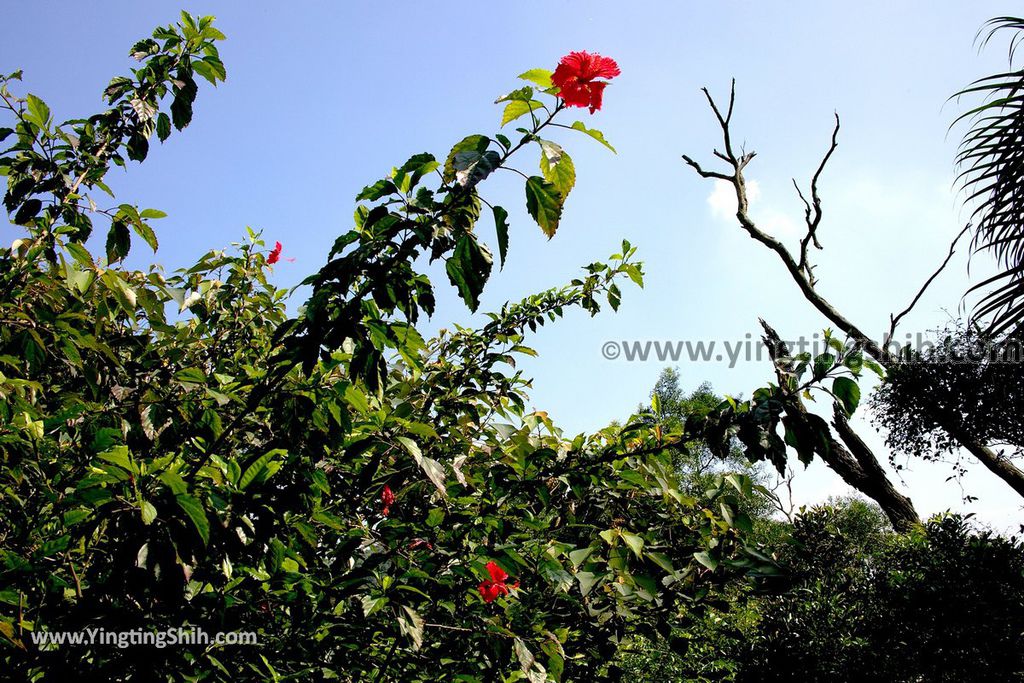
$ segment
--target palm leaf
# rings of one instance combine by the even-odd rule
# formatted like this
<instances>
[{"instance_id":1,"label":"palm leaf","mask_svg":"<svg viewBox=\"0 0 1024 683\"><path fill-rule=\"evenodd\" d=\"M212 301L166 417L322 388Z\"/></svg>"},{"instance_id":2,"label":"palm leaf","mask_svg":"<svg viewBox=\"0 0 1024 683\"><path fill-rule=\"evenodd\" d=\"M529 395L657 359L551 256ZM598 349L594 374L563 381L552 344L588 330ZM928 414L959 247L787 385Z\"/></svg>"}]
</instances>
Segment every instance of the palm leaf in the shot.
<instances>
[{"instance_id":1,"label":"palm leaf","mask_svg":"<svg viewBox=\"0 0 1024 683\"><path fill-rule=\"evenodd\" d=\"M1014 32L1008 52L1010 70L979 79L953 96L982 97L982 102L958 117L952 125L969 120L970 128L964 135L955 159L958 170L957 181L965 192L967 202L979 202L971 215L975 226L972 242L973 253L985 251L993 255L1002 269L1000 273L972 287L969 291L987 290L972 315L976 322L985 322L991 334L998 335L1024 324L1024 69L1014 71L1015 50L1024 38L1024 19L1013 17L997 17L986 23L979 35L980 48L984 48L998 32L1009 29Z\"/></svg>"}]
</instances>

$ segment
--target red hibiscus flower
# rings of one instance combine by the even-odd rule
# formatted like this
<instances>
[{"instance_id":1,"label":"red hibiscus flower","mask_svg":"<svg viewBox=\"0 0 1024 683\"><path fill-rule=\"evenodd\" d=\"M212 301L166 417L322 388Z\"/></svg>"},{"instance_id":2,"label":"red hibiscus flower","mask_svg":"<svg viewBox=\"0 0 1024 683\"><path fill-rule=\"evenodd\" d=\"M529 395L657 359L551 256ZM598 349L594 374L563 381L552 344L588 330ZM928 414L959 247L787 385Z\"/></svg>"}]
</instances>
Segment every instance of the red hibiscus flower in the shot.
<instances>
[{"instance_id":1,"label":"red hibiscus flower","mask_svg":"<svg viewBox=\"0 0 1024 683\"><path fill-rule=\"evenodd\" d=\"M486 566L491 578L480 583L478 590L486 603L492 602L500 596L509 594L511 588L518 588L520 582L516 581L510 586L506 583L509 577L494 561L490 561Z\"/></svg>"},{"instance_id":2,"label":"red hibiscus flower","mask_svg":"<svg viewBox=\"0 0 1024 683\"><path fill-rule=\"evenodd\" d=\"M282 249L282 245L279 241L275 243L275 247L270 253L267 258L267 264L274 264L278 262Z\"/></svg>"},{"instance_id":3,"label":"red hibiscus flower","mask_svg":"<svg viewBox=\"0 0 1024 683\"><path fill-rule=\"evenodd\" d=\"M381 513L385 517L389 515L390 507L395 502L395 497L392 491L388 485L385 485L382 490L381 495L381 500L383 507Z\"/></svg>"},{"instance_id":4,"label":"red hibiscus flower","mask_svg":"<svg viewBox=\"0 0 1024 683\"><path fill-rule=\"evenodd\" d=\"M572 52L561 59L559 64L552 76L552 83L560 89L559 95L568 106L589 107L590 114L601 108L603 91L607 85L606 81L594 80L600 78L611 79L621 73L617 63L612 59L596 54L592 54L585 52Z\"/></svg>"}]
</instances>

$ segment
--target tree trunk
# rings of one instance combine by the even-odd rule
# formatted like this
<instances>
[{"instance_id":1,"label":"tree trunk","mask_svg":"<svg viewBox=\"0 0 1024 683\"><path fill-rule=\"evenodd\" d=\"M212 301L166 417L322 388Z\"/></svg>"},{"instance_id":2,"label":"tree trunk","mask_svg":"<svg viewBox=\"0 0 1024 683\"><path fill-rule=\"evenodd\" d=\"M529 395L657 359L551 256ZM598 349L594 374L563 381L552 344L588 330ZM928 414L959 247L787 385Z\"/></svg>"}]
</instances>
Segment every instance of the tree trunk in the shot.
<instances>
[{"instance_id":1,"label":"tree trunk","mask_svg":"<svg viewBox=\"0 0 1024 683\"><path fill-rule=\"evenodd\" d=\"M834 411L833 427L839 436L839 440L829 431L827 436L828 448L819 450L818 454L847 484L876 502L887 516L894 529L901 532L908 530L920 520L911 500L896 490L875 455L867 445L853 430L837 404ZM778 354L784 347L777 332L763 320L759 320L765 332L764 341L779 376L780 386L785 386L783 373L789 370L783 360L781 366ZM789 418L806 424L808 412L798 396L792 396L784 408ZM813 427L808 424L807 429L814 431Z\"/></svg>"}]
</instances>

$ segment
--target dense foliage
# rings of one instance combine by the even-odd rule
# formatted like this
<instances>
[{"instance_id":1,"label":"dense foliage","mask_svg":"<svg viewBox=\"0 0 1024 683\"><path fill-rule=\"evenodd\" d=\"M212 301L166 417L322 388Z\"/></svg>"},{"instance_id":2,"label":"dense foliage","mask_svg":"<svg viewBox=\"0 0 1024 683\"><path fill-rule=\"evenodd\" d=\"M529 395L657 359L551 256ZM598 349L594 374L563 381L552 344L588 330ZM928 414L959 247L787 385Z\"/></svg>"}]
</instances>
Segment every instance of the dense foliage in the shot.
<instances>
[{"instance_id":1,"label":"dense foliage","mask_svg":"<svg viewBox=\"0 0 1024 683\"><path fill-rule=\"evenodd\" d=\"M1016 334L994 339L982 330L962 324L955 324L940 332L934 342L919 351L906 349L899 364L891 368L885 380L871 398L873 417L887 432L887 444L895 451L926 458L935 458L955 451L958 442L938 422L940 417L980 441L998 446L1007 458L1024 454L1024 416L1019 408L1024 402L1024 376L1019 370L1024 358L1024 337Z\"/></svg>"},{"instance_id":2,"label":"dense foliage","mask_svg":"<svg viewBox=\"0 0 1024 683\"><path fill-rule=\"evenodd\" d=\"M526 411L525 380L514 367L528 333L578 306L592 313L621 301L620 280L643 281L629 243L606 264L593 263L571 284L503 306L480 330L458 328L425 340L415 328L423 314L435 314L433 284L418 268L423 260L444 260L448 277L473 310L491 271L491 252L475 229L482 210L478 185L526 146L540 151L540 173L525 180L527 211L550 237L576 174L563 147L541 136L567 105L541 68L522 74L532 84L503 97L503 125L524 118L515 143L503 134L467 136L442 160L420 153L359 193L354 227L339 237L326 265L306 281L313 293L297 318L287 318L282 292L267 277L282 248L267 251L258 233L173 274L124 268L132 230L156 249L151 221L164 214L123 204L108 210L93 196L110 164L145 159L148 138L189 124L197 74L215 84L226 76L213 44L222 37L209 17L185 16L131 49L140 66L105 91L111 110L57 126L42 99L3 88L14 143L0 158L8 179L6 206L27 235L0 253L3 279L0 340L0 630L4 671L27 680L60 680L84 675L108 680L391 679L404 680L592 680L618 677L614 654L629 632L664 633L718 582L768 566L736 525L738 500L754 491L746 476L719 477L698 497L682 491L666 436L640 421L587 436L564 437L545 414ZM193 644L162 648L43 644L38 635L106 631L256 632L260 646ZM105 258L94 257L88 238L94 216L109 219ZM510 237L506 210L494 206L498 253L504 261ZM564 126L606 144L602 134L578 122ZM582 73L577 87L599 88Z\"/></svg>"},{"instance_id":3,"label":"dense foliage","mask_svg":"<svg viewBox=\"0 0 1024 683\"><path fill-rule=\"evenodd\" d=\"M1024 679L1024 657L1015 645L1024 626L1024 544L976 529L963 517L939 516L907 534L893 533L877 509L853 498L804 512L791 524L776 523L784 533L779 540L769 540L784 572L755 590L741 586L708 603L702 617L683 623L674 636L691 644L682 656L662 651L659 644L643 643L623 660L627 669L640 680L739 681L1011 681Z\"/></svg>"},{"instance_id":4,"label":"dense foliage","mask_svg":"<svg viewBox=\"0 0 1024 683\"><path fill-rule=\"evenodd\" d=\"M806 410L803 401L820 394L834 408L834 427L852 451L846 419L859 407L862 372L885 374L878 363L826 330L824 352L788 354L765 323L777 379L744 400L718 397L707 384L684 393L677 373L668 370L635 416L592 434L564 435L546 413L527 409L528 380L517 367L533 332L577 307L592 314L620 307L624 282L643 286L643 271L628 241L604 263L590 263L566 286L526 296L481 316L480 327L447 329L425 339L423 318L440 315L428 269L436 261L469 310L477 311L496 253L482 236L493 225L498 262L510 257L509 212L480 195L485 180L503 168L523 176L526 211L548 237L554 236L577 175L570 154L552 135L581 133L612 150L600 130L562 121L572 107L599 111L608 79L621 75L614 59L576 51L553 70L533 69L519 76L527 84L500 98L502 133L468 135L443 156L417 153L357 194L352 227L340 233L322 267L304 281L310 297L293 317L271 276L284 247L269 249L258 231L175 272L126 266L135 235L156 252L159 210L112 202L104 179L111 166L146 161L153 136L162 142L189 126L201 79L215 86L226 78L213 19L186 14L130 48L137 68L109 82L100 114L58 123L41 97L20 93L20 72L0 81L5 209L24 234L0 252L0 668L11 678L36 681L91 680L237 681L241 680L576 681L679 678L685 680L1006 680L1023 670L1015 642L1024 628L1024 553L1019 543L974 530L962 519L945 516L917 526L914 510L884 510L903 533L891 532L876 509L858 501L806 512L789 525L770 518L762 461L785 470L791 449L805 465L818 456L856 481L874 458L844 451L825 419ZM199 641L120 647L91 634L255 634L258 645ZM1017 390L1011 376L972 366L984 376L944 374L941 381ZM1019 443L1014 414L998 414L982 438ZM537 154L531 175L513 166L529 151ZM892 375L891 392L915 377Z\"/></svg>"}]
</instances>

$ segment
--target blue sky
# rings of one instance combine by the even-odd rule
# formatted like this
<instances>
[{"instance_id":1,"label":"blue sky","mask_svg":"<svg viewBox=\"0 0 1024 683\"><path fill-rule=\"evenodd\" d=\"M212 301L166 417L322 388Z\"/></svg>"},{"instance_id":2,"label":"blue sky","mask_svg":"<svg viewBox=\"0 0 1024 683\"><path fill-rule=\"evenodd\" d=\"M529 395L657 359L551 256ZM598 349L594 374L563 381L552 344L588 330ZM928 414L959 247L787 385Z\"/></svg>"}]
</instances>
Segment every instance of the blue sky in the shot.
<instances>
[{"instance_id":1,"label":"blue sky","mask_svg":"<svg viewBox=\"0 0 1024 683\"><path fill-rule=\"evenodd\" d=\"M570 432L594 429L626 416L647 395L664 364L604 360L600 348L605 341L651 340L736 341L758 334L757 317L767 318L785 338L814 334L827 324L801 297L774 258L742 233L730 217L726 195L683 165L682 153L710 162L719 138L698 88L725 96L731 78L737 78L736 136L758 154L747 173L758 185L753 217L791 244L803 216L790 179L806 182L827 145L834 111L843 117L839 148L821 182L824 211L818 288L860 326L880 336L891 312L901 310L940 260L966 216L952 188L956 136L946 129L963 105L946 100L958 87L1005 66L1004 42L978 55L973 36L985 19L1016 11L1009 2L717 2L617 2L257 3L212 1L185 5L190 12L215 15L228 40L220 47L229 80L215 90L202 83L192 126L153 149L146 163L110 177L119 199L169 212L157 227L162 246L155 260L172 269L242 237L247 224L284 243L286 257L273 274L280 287L292 286L321 265L334 238L350 226L356 192L416 152L442 154L467 133L497 131L501 111L494 98L517 86L515 75L532 67L552 68L570 50L590 50L616 58L623 72L606 91L603 111L577 117L604 132L620 153L612 154L581 134L554 136L574 158L578 177L557 235L549 242L525 214L520 178L510 173L487 180L483 196L508 208L513 222L508 265L491 279L482 310L569 281L583 264L609 256L625 237L637 246L648 276L645 290L626 286L623 307L593 319L577 314L539 332L531 342L541 355L524 366L535 379L532 399ZM130 68L127 48L157 25L174 21L182 5L166 2L36 2L8 7L0 31L0 71L25 70L25 88L46 100L60 119L94 112L109 78ZM989 473L974 467L961 483L979 502L964 506L948 465L913 462L901 475L921 513L960 508L1005 531L1024 521L1019 499ZM687 387L708 379L722 393L748 394L772 376L766 361L678 363ZM955 314L969 279L962 253L904 324L904 332L927 331ZM797 502L812 502L846 490L840 481L818 464L796 478ZM474 321L439 275L439 309L429 328ZM974 258L970 275L976 279L990 267L985 256ZM142 266L153 258L137 246L133 265ZM528 171L537 163L531 152L518 162ZM861 428L884 453L870 425Z\"/></svg>"}]
</instances>

